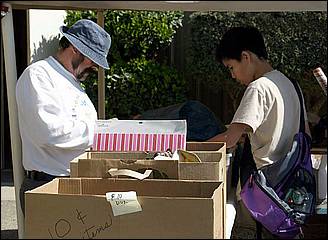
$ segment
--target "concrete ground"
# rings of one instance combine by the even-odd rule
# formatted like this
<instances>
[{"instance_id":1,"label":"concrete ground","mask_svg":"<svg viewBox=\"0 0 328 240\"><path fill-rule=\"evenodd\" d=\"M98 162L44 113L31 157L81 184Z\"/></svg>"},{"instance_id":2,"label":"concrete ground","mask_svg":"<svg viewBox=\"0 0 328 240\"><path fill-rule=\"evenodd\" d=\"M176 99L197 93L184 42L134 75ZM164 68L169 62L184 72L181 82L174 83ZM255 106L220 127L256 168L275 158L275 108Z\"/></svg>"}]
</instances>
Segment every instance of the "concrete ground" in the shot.
<instances>
[{"instance_id":1,"label":"concrete ground","mask_svg":"<svg viewBox=\"0 0 328 240\"><path fill-rule=\"evenodd\" d=\"M1 170L1 239L18 239L18 235L17 218L16 209L15 194L13 180L13 175L12 170Z\"/></svg>"}]
</instances>

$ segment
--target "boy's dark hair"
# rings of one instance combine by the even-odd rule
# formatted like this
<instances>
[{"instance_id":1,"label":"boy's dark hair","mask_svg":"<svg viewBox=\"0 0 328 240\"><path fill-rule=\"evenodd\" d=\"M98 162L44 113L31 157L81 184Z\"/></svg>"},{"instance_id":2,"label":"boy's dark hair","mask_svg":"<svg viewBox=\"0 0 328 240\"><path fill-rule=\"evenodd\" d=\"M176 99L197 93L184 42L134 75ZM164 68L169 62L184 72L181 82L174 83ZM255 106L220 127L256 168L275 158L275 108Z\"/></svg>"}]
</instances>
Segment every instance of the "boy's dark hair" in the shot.
<instances>
[{"instance_id":1,"label":"boy's dark hair","mask_svg":"<svg viewBox=\"0 0 328 240\"><path fill-rule=\"evenodd\" d=\"M71 44L65 36L61 37L61 38L59 42L59 46L61 49L65 49L69 47Z\"/></svg>"},{"instance_id":2,"label":"boy's dark hair","mask_svg":"<svg viewBox=\"0 0 328 240\"><path fill-rule=\"evenodd\" d=\"M216 60L220 62L225 59L234 59L240 61L241 59L241 55L242 51L250 51L257 55L258 57L263 59L267 59L268 57L264 40L260 32L254 27L246 26L248 27L235 27L228 30L223 36L220 42L217 47L216 52Z\"/></svg>"}]
</instances>

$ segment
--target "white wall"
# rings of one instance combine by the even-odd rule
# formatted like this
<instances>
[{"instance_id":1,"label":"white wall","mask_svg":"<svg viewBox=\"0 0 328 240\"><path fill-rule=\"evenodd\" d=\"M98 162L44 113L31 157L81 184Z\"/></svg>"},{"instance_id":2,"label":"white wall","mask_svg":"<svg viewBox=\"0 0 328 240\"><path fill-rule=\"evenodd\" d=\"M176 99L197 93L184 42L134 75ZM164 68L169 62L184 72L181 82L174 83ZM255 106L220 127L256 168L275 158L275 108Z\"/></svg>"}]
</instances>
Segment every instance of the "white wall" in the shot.
<instances>
[{"instance_id":1,"label":"white wall","mask_svg":"<svg viewBox=\"0 0 328 240\"><path fill-rule=\"evenodd\" d=\"M30 54L29 58L30 62L34 62L38 60L43 59L49 56L54 54L58 48L58 43L61 36L62 36L59 30L60 26L64 25L64 19L66 15L66 10L45 10L29 9L29 21L30 27L29 31L30 35Z\"/></svg>"}]
</instances>

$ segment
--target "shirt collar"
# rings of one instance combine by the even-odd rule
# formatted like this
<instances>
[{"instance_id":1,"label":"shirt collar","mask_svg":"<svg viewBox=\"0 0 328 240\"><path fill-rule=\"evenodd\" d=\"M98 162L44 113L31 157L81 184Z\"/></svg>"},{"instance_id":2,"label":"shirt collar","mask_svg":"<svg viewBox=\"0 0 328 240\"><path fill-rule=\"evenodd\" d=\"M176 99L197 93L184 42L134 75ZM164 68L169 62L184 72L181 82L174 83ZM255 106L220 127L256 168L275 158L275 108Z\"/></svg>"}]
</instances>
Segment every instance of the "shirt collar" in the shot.
<instances>
[{"instance_id":1,"label":"shirt collar","mask_svg":"<svg viewBox=\"0 0 328 240\"><path fill-rule=\"evenodd\" d=\"M72 82L77 83L79 85L81 84L79 80L70 72L55 58L53 56L49 56L48 59L50 61L48 61L55 69L64 74L64 77L71 81Z\"/></svg>"}]
</instances>

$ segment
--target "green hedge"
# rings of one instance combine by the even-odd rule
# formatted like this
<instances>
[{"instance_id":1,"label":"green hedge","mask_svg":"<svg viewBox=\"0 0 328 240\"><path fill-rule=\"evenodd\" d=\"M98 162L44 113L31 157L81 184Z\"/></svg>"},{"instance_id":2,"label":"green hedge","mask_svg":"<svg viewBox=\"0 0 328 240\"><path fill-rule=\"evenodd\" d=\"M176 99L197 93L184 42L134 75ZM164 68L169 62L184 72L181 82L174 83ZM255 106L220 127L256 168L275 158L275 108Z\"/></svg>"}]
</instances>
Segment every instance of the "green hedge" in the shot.
<instances>
[{"instance_id":1,"label":"green hedge","mask_svg":"<svg viewBox=\"0 0 328 240\"><path fill-rule=\"evenodd\" d=\"M326 110L326 97L320 87L313 75L312 70L318 66L322 67L323 71L327 74L327 12L299 12L295 13L291 12L272 13L208 12L197 12L190 15L191 35L191 44L188 51L187 66L188 68L186 73L188 79L200 79L215 89L223 89L231 100L234 111L239 104L244 88L231 78L230 74L222 64L218 64L215 60L215 49L219 40L228 29L234 26L252 25L256 27L263 33L268 49L269 58L273 67L298 80L305 96L306 104L308 111L322 115Z\"/></svg>"}]
</instances>

